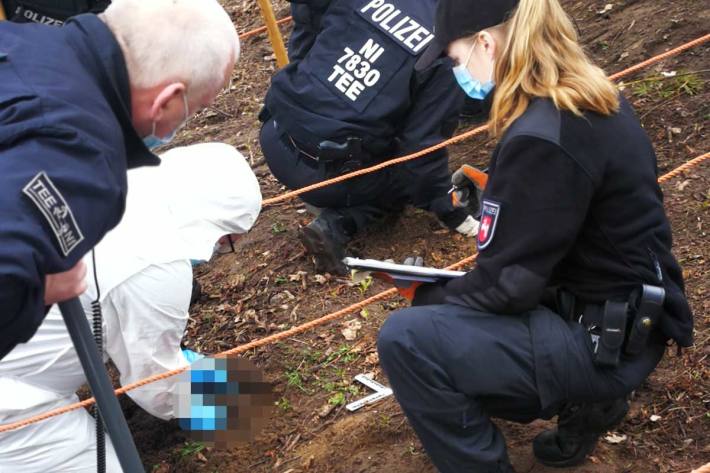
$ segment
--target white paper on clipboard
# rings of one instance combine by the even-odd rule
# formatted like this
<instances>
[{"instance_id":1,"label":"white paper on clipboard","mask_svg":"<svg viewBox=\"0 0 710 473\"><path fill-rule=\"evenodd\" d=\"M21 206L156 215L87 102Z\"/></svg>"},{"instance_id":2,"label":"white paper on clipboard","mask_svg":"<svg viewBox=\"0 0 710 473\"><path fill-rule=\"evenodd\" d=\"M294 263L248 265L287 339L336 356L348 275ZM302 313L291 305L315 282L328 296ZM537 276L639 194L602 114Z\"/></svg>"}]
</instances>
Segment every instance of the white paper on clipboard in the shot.
<instances>
[{"instance_id":1,"label":"white paper on clipboard","mask_svg":"<svg viewBox=\"0 0 710 473\"><path fill-rule=\"evenodd\" d=\"M399 279L427 282L433 282L461 277L466 274L465 272L418 266L398 264L371 259L362 259L347 257L342 261L349 269L358 271L386 273Z\"/></svg>"}]
</instances>

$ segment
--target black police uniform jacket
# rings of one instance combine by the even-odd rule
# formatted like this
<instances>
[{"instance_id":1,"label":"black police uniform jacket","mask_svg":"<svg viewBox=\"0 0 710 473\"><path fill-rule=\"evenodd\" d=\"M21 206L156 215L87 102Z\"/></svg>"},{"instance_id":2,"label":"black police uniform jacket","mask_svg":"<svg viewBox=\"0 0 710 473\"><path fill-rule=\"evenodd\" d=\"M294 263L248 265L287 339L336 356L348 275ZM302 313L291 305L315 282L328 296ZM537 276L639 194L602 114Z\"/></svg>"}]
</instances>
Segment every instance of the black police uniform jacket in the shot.
<instances>
[{"instance_id":1,"label":"black police uniform jacket","mask_svg":"<svg viewBox=\"0 0 710 473\"><path fill-rule=\"evenodd\" d=\"M682 272L671 251L671 230L664 211L662 193L658 183L656 157L651 144L628 102L622 96L620 112L609 117L587 112L583 118L557 109L549 99L536 99L505 133L492 156L488 183L483 195L481 225L477 240L479 252L476 267L462 278L452 280L445 285L419 288L415 301L416 305L449 302L496 314L515 314L534 309L542 301L548 287L563 287L586 303L600 303L606 300L628 301L630 293L642 284L662 285L666 290L665 315L661 321L662 333L682 346L692 345L692 315L685 296Z\"/></svg>"},{"instance_id":2,"label":"black police uniform jacket","mask_svg":"<svg viewBox=\"0 0 710 473\"><path fill-rule=\"evenodd\" d=\"M299 44L297 59L275 75L265 100L265 112L294 138L315 148L322 140L345 142L348 137L359 137L370 154L383 159L409 153L440 142L452 135L458 123L458 114L465 95L456 85L448 58L441 58L425 71L415 73L414 66L417 59L434 37L432 33L436 0L333 0L328 3L321 0L298 0L298 8L308 8L319 17L315 39L304 32L304 40L312 44L306 54ZM404 165L416 179L409 184L416 189L419 180L426 180L427 163L436 157L446 157L446 152L442 150L425 159L415 160Z\"/></svg>"},{"instance_id":3,"label":"black police uniform jacket","mask_svg":"<svg viewBox=\"0 0 710 473\"><path fill-rule=\"evenodd\" d=\"M121 50L112 33L98 17L89 14L76 17L60 28L31 24L0 23L0 179L0 359L17 343L28 341L45 316L44 299L44 275L66 271L75 265L122 217L126 189L126 168L160 162L144 145L132 126L128 75Z\"/></svg>"},{"instance_id":4,"label":"black police uniform jacket","mask_svg":"<svg viewBox=\"0 0 710 473\"><path fill-rule=\"evenodd\" d=\"M291 6L291 14L293 23L293 27L288 44L288 56L290 61L299 61L305 58L306 55L313 45L321 27L321 21L323 16L327 10L331 0L290 0Z\"/></svg>"},{"instance_id":5,"label":"black police uniform jacket","mask_svg":"<svg viewBox=\"0 0 710 473\"><path fill-rule=\"evenodd\" d=\"M61 26L69 17L88 12L97 13L106 9L110 3L110 0L1 0L8 20L21 23L32 22L56 26Z\"/></svg>"}]
</instances>

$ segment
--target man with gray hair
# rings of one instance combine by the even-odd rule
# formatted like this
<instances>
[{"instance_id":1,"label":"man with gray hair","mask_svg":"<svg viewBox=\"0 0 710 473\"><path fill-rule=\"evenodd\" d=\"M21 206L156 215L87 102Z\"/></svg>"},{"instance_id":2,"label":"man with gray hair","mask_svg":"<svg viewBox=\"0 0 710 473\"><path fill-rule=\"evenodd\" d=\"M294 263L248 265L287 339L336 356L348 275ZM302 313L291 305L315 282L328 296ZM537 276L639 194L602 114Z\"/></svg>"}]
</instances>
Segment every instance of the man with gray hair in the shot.
<instances>
[{"instance_id":1,"label":"man with gray hair","mask_svg":"<svg viewBox=\"0 0 710 473\"><path fill-rule=\"evenodd\" d=\"M208 105L228 81L239 54L239 39L230 18L216 0L116 0L102 15L84 14L70 19L59 29L36 24L0 23L0 187L0 359L18 343L29 341L44 317L48 306L76 296L85 290L83 257L122 217L127 189L126 169L161 163L149 149L169 141L192 113Z\"/></svg>"}]
</instances>

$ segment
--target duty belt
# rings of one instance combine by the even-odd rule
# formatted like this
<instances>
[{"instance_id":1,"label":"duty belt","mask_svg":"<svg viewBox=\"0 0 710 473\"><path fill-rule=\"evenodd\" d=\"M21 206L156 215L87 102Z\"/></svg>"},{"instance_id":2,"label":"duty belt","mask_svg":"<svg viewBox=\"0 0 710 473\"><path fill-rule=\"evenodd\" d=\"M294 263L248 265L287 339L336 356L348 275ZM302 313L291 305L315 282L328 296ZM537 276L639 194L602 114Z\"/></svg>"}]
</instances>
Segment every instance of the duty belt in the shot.
<instances>
[{"instance_id":1,"label":"duty belt","mask_svg":"<svg viewBox=\"0 0 710 473\"><path fill-rule=\"evenodd\" d=\"M337 162L358 161L364 163L372 161L372 156L363 148L362 139L357 137L349 137L343 142L339 142L328 140L323 140L316 146L312 146L297 140L287 133L285 135L293 147L304 156L317 162L326 163Z\"/></svg>"},{"instance_id":2,"label":"duty belt","mask_svg":"<svg viewBox=\"0 0 710 473\"><path fill-rule=\"evenodd\" d=\"M633 292L627 302L609 300L603 303L584 303L576 299L571 293L564 291L558 292L558 308L563 315L585 326L590 334L594 350L594 361L598 366L613 367L618 365L621 353L631 356L639 355L648 343L653 331L657 328L664 313L663 306L665 291L661 286L643 285L640 289Z\"/></svg>"},{"instance_id":3,"label":"duty belt","mask_svg":"<svg viewBox=\"0 0 710 473\"><path fill-rule=\"evenodd\" d=\"M388 140L370 137L348 136L344 138L323 140L313 136L303 139L299 136L290 134L284 126L268 114L268 110L264 108L259 118L265 123L271 120L281 140L285 145L298 153L305 158L304 162L309 163L315 167L325 167L331 172L335 170L341 173L358 169L386 159L394 149L394 144Z\"/></svg>"},{"instance_id":4,"label":"duty belt","mask_svg":"<svg viewBox=\"0 0 710 473\"><path fill-rule=\"evenodd\" d=\"M370 165L374 160L371 154L364 150L362 144L362 139L355 137L348 137L344 143L326 140L322 141L315 147L299 141L284 131L282 136L285 144L293 149L306 159L306 163L310 162L313 167L323 168L326 176L334 176L357 170Z\"/></svg>"}]
</instances>

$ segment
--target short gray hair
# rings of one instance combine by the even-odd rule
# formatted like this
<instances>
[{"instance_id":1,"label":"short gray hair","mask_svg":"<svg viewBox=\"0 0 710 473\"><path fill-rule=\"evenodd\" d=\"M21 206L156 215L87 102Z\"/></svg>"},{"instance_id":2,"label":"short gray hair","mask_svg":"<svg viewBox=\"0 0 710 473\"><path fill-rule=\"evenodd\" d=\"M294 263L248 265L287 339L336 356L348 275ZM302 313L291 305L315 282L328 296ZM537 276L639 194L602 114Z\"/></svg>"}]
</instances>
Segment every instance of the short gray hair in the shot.
<instances>
[{"instance_id":1,"label":"short gray hair","mask_svg":"<svg viewBox=\"0 0 710 473\"><path fill-rule=\"evenodd\" d=\"M149 88L165 82L185 82L188 90L198 96L208 93L217 93L228 78L226 68L238 59L240 49L238 35L229 16L216 0L114 0L101 16L116 37L124 53L131 85L140 88Z\"/></svg>"}]
</instances>

